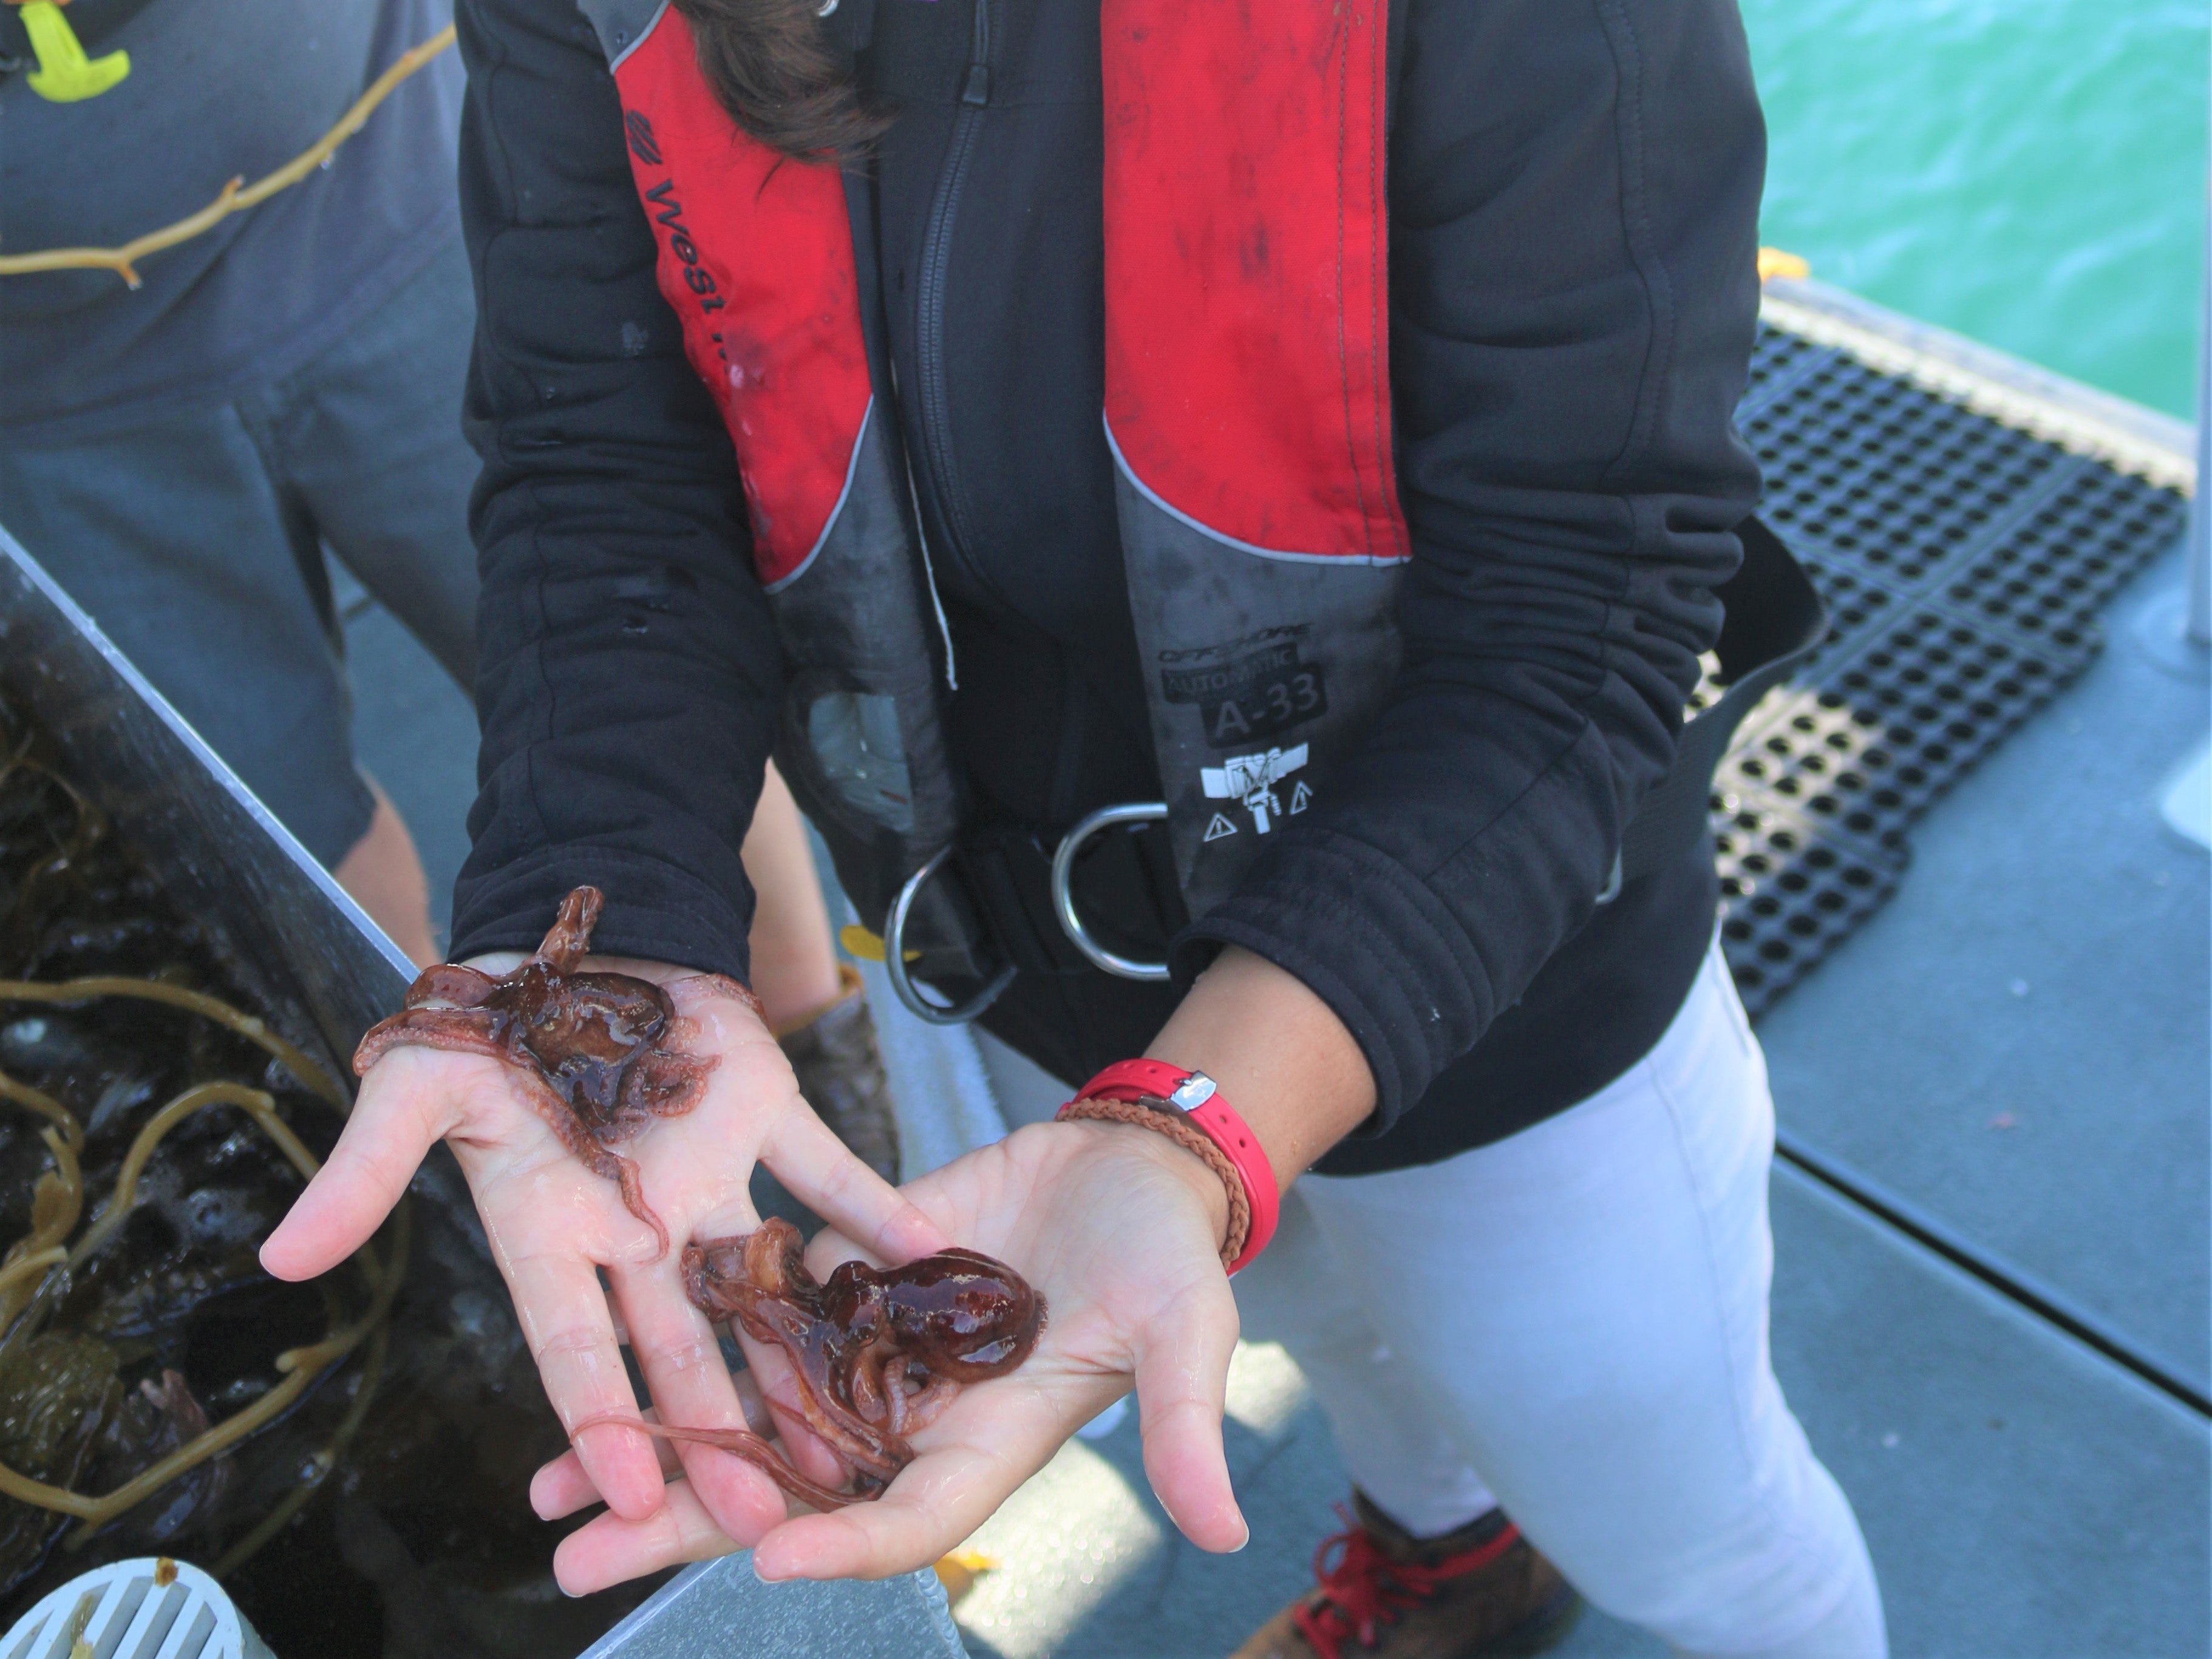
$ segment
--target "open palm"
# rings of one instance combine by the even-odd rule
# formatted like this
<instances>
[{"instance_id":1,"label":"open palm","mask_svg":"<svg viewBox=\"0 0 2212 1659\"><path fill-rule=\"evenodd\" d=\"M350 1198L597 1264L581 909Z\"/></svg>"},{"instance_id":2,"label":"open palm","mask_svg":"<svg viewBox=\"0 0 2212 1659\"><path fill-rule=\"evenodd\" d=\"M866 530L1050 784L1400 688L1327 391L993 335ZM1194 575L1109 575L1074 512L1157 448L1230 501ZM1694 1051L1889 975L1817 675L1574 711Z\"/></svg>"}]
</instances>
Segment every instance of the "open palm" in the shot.
<instances>
[{"instance_id":1,"label":"open palm","mask_svg":"<svg viewBox=\"0 0 2212 1659\"><path fill-rule=\"evenodd\" d=\"M684 1049L717 1060L696 1106L683 1116L657 1120L622 1148L638 1166L643 1198L666 1226L673 1246L664 1254L651 1227L625 1208L617 1184L592 1173L569 1152L538 1110L531 1087L500 1060L414 1045L390 1050L370 1069L337 1147L262 1250L263 1263L280 1279L310 1278L343 1260L383 1222L434 1142L447 1140L462 1166L552 1405L567 1427L637 1412L617 1343L617 1311L655 1401L672 1420L715 1427L742 1426L743 1410L711 1326L684 1294L678 1256L683 1243L748 1231L758 1224L747 1192L756 1161L767 1165L788 1190L874 1252L900 1260L942 1248L947 1240L933 1224L846 1149L803 1102L788 1063L755 1009L720 979L657 964L589 959L586 968L631 973L661 983L691 1031ZM662 1465L642 1435L608 1424L582 1431L574 1455L613 1513L642 1527L667 1529ZM782 1498L765 1474L728 1453L690 1444L682 1453L689 1497L733 1536L750 1540L784 1517Z\"/></svg>"},{"instance_id":2,"label":"open palm","mask_svg":"<svg viewBox=\"0 0 2212 1659\"><path fill-rule=\"evenodd\" d=\"M1234 1301L1218 1258L1223 1198L1212 1172L1173 1144L1143 1129L1097 1123L1037 1125L969 1154L909 1185L905 1193L945 1235L1012 1264L1045 1295L1050 1313L1036 1351L1016 1372L964 1389L939 1418L912 1438L918 1456L875 1501L791 1519L758 1540L754 1565L763 1577L879 1577L927 1565L971 1533L1083 1423L1135 1382L1148 1475L1165 1509L1193 1541L1214 1551L1238 1548L1247 1534L1231 1488L1220 1433L1228 1368L1238 1330ZM578 1594L684 1560L724 1553L747 1541L717 1522L722 1501L696 1486L697 1469L687 1456L663 1511L642 1523L618 1504L564 1540L555 1563L562 1586ZM607 1497L592 1459L572 1452L539 1472L532 1500L549 1519ZM824 1232L808 1251L817 1273L855 1254L885 1260L881 1246ZM772 1404L788 1387L780 1357L746 1347ZM805 1444L789 1413L775 1414L798 1462L818 1468L822 1448ZM655 1394L668 1420L688 1421L680 1406Z\"/></svg>"}]
</instances>

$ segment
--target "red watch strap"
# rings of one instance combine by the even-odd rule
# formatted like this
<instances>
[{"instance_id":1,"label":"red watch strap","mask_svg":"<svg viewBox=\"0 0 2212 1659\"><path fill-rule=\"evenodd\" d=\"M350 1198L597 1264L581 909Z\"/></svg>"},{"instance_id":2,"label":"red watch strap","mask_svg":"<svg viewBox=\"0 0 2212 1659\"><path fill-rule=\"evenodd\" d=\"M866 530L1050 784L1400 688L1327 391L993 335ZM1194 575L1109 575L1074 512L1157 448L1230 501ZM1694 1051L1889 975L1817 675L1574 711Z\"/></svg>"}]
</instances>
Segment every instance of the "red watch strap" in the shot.
<instances>
[{"instance_id":1,"label":"red watch strap","mask_svg":"<svg viewBox=\"0 0 2212 1659\"><path fill-rule=\"evenodd\" d=\"M1169 1101L1181 1109L1186 1119L1219 1147L1242 1178L1251 1211L1250 1226L1243 1248L1228 1269L1232 1275L1253 1260L1271 1239L1279 1220L1279 1197L1272 1167L1249 1126L1206 1075L1160 1061L1142 1058L1121 1061L1103 1069L1077 1092L1077 1099L1099 1098L1133 1101L1148 1097ZM1202 1085L1206 1097L1192 1106L1175 1098L1189 1085Z\"/></svg>"}]
</instances>

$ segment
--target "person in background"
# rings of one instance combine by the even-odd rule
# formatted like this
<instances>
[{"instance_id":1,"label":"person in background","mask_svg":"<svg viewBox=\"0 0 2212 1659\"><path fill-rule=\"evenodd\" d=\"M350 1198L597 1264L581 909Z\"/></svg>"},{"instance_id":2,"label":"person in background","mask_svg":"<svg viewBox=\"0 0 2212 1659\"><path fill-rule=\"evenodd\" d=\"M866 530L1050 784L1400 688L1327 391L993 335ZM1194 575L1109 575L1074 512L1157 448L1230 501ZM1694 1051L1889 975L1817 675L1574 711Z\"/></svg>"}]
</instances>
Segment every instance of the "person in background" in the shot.
<instances>
[{"instance_id":1,"label":"person in background","mask_svg":"<svg viewBox=\"0 0 2212 1659\"><path fill-rule=\"evenodd\" d=\"M761 1471L706 1444L662 1456L634 1427L603 1272L663 1421L714 1430L746 1420L675 1259L526 1111L490 1059L403 1048L373 1068L337 1148L263 1253L285 1278L331 1266L368 1236L441 1135L513 1249L508 1277L575 1444L532 1487L547 1518L605 1504L556 1555L571 1592L746 1545L763 1578L878 1577L919 1567L968 1535L1078 1427L1133 1384L1152 1489L1196 1546L1229 1553L1247 1542L1221 1436L1227 1373L1239 1331L1283 1341L1328 1415L1357 1492L1352 1522L1239 1659L1487 1659L1557 1640L1582 1595L1688 1655L1881 1659L1881 1597L1855 1516L1783 1400L1767 1347L1773 1109L1762 1058L1717 947L1713 853L1701 833L1632 869L1627 831L1666 777L1760 481L1733 423L1756 330L1763 124L1733 0L1282 0L1247 7L1146 0L465 0L465 215L485 302L468 410L487 467L477 524L486 582L483 766L454 946L491 966L532 946L568 887L605 891L599 946L682 988L722 1063L706 1103L629 1143L647 1197L678 1240L741 1231L756 1157L836 1209L811 1258L902 1260L954 1240L1028 1275L1052 1313L1023 1369L960 1394L877 1500L794 1517ZM771 748L896 962L968 1009L1079 1098L895 1193L830 1160L739 996L751 893L732 845ZM1015 974L962 966L953 925L926 936L884 895L959 881ZM1065 897L1151 978L1067 961L1048 885L1057 845ZM1060 838L1115 807L1168 828L1076 850ZM795 1457L823 1453L784 1398L781 1430ZM756 1343L749 1354L773 1408L785 1370Z\"/></svg>"},{"instance_id":2,"label":"person in background","mask_svg":"<svg viewBox=\"0 0 2212 1659\"><path fill-rule=\"evenodd\" d=\"M771 766L767 771L761 802L742 843L742 862L757 897L746 940L763 1019L793 1069L799 1093L837 1137L876 1174L895 1183L902 1175L901 1148L889 1081L879 1050L872 1014L856 971L837 957L826 902L804 822L788 787Z\"/></svg>"},{"instance_id":3,"label":"person in background","mask_svg":"<svg viewBox=\"0 0 2212 1659\"><path fill-rule=\"evenodd\" d=\"M406 825L353 759L343 639L323 550L327 547L466 692L474 692L476 571L465 512L476 468L453 418L475 317L453 186L461 74L449 51L402 82L327 165L298 185L142 261L136 288L112 269L69 269L0 276L0 524L38 560L279 819L414 960L435 959L425 876ZM204 208L229 179L261 178L313 145L386 66L450 21L448 0L75 0L59 16L94 72L68 76L49 30L19 6L1 8L0 252L119 245Z\"/></svg>"}]
</instances>

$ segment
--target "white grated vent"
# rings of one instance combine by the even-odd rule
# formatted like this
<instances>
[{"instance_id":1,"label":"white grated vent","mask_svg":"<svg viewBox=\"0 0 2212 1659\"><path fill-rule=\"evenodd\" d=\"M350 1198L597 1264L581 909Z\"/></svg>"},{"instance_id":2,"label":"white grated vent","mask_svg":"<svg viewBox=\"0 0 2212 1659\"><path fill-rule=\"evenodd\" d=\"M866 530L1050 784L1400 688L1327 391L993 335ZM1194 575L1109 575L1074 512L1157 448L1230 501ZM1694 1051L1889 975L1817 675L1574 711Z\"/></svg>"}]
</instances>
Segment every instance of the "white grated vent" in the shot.
<instances>
[{"instance_id":1,"label":"white grated vent","mask_svg":"<svg viewBox=\"0 0 2212 1659\"><path fill-rule=\"evenodd\" d=\"M0 1659L273 1659L218 1583L199 1568L165 1558L139 1558L112 1564L81 1576L49 1594L0 1639Z\"/></svg>"}]
</instances>

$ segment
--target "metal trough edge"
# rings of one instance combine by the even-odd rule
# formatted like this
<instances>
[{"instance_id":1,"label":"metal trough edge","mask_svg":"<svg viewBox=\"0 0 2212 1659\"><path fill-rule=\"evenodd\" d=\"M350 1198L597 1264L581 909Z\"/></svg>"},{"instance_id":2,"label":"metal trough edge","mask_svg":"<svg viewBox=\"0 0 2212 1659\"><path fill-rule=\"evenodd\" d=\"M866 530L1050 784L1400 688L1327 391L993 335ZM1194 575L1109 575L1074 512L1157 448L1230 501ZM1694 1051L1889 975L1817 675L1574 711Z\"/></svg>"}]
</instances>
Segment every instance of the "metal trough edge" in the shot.
<instances>
[{"instance_id":1,"label":"metal trough edge","mask_svg":"<svg viewBox=\"0 0 2212 1659\"><path fill-rule=\"evenodd\" d=\"M115 829L198 922L277 1024L312 1051L319 1050L340 1074L362 1031L401 1002L413 966L21 545L0 528L0 696L32 717L54 742L70 778L109 814Z\"/></svg>"}]
</instances>

